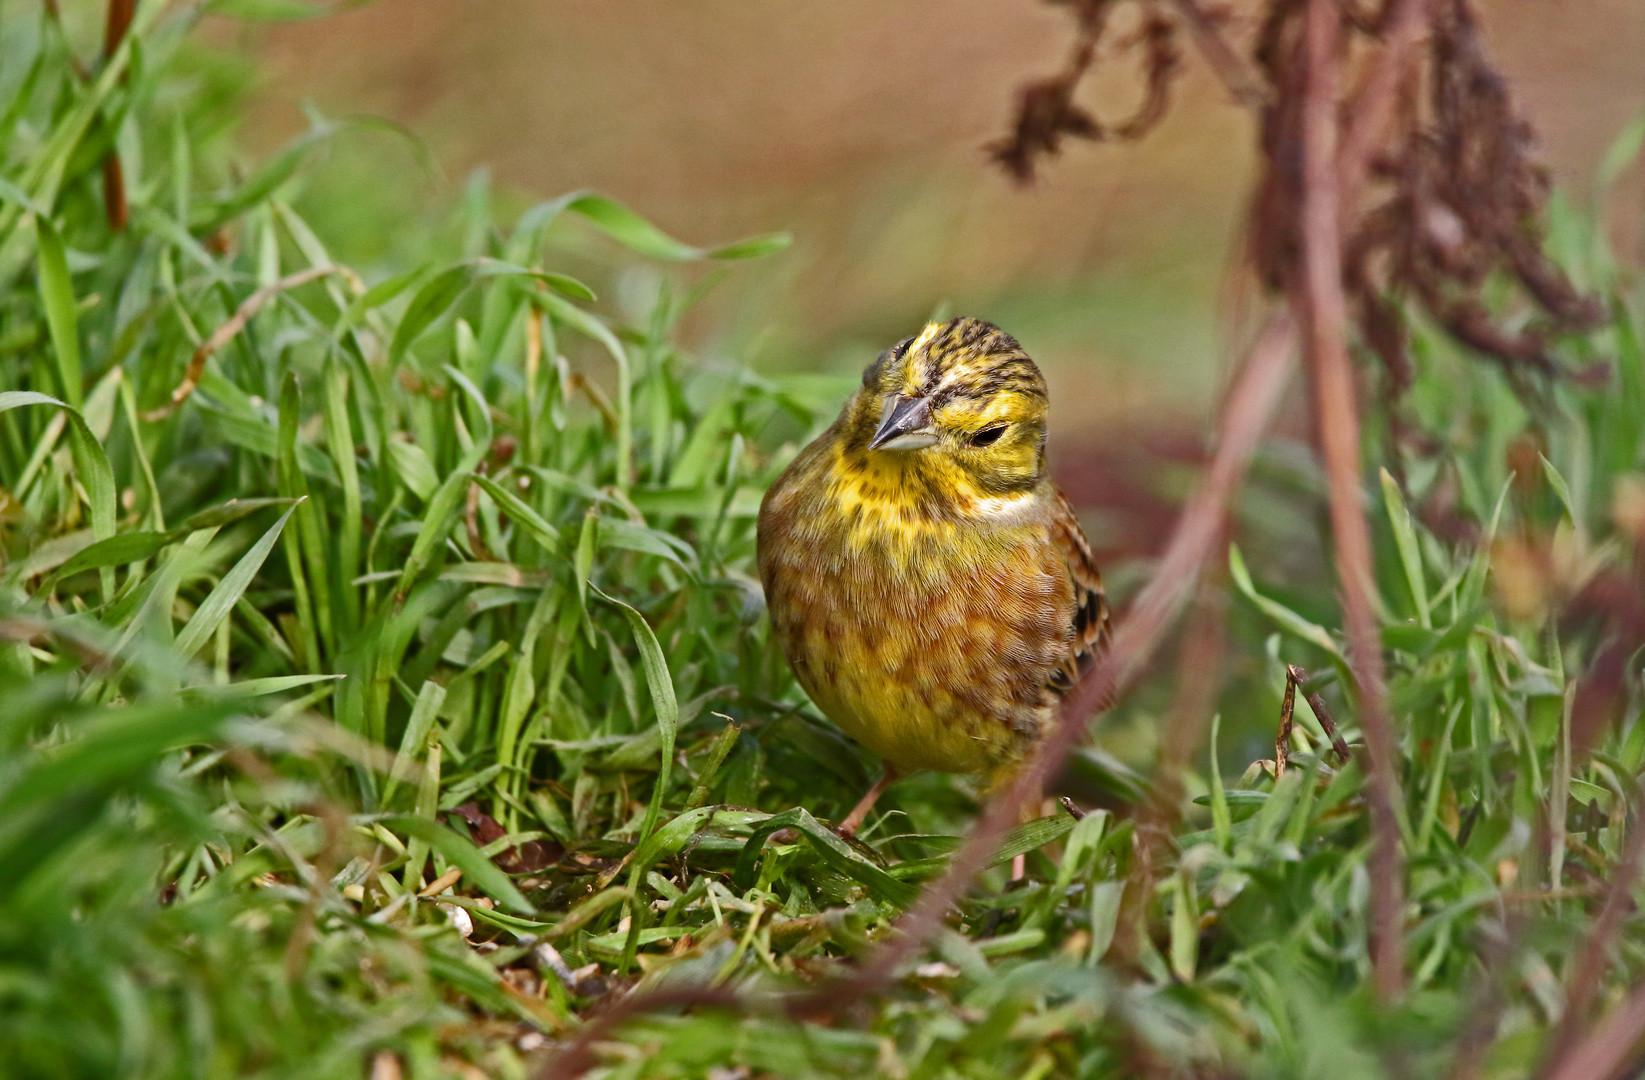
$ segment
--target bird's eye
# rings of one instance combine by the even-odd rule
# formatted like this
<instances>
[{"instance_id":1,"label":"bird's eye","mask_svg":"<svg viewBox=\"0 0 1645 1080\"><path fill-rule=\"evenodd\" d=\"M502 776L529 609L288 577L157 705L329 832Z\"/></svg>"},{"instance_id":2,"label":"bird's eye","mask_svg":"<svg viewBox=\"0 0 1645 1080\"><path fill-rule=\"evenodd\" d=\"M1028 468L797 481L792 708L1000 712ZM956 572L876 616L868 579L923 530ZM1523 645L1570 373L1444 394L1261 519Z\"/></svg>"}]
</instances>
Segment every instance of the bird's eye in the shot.
<instances>
[{"instance_id":1,"label":"bird's eye","mask_svg":"<svg viewBox=\"0 0 1645 1080\"><path fill-rule=\"evenodd\" d=\"M986 447L998 441L1006 431L1009 425L1005 424L998 424L983 429L970 437L969 444L974 447Z\"/></svg>"}]
</instances>

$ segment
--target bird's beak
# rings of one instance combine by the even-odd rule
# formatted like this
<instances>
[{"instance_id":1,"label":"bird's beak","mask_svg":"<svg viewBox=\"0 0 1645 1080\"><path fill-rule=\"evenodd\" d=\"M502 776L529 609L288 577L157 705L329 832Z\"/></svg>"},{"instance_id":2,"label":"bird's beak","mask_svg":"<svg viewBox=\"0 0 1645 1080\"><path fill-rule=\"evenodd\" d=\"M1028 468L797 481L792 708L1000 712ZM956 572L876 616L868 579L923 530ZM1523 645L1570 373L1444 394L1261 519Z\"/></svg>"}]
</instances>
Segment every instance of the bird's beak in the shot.
<instances>
[{"instance_id":1,"label":"bird's beak","mask_svg":"<svg viewBox=\"0 0 1645 1080\"><path fill-rule=\"evenodd\" d=\"M937 434L931 429L930 398L899 396L887 399L880 424L869 445L869 450L913 450L928 447L937 442Z\"/></svg>"}]
</instances>

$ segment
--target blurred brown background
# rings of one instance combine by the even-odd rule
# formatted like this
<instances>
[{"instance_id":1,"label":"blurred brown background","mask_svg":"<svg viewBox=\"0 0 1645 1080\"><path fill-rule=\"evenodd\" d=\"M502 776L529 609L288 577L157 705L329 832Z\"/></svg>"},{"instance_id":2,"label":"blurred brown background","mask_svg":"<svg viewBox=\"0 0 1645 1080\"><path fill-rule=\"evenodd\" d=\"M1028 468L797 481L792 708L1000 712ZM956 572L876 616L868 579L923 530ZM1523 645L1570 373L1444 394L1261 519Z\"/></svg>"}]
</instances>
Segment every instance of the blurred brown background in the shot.
<instances>
[{"instance_id":1,"label":"blurred brown background","mask_svg":"<svg viewBox=\"0 0 1645 1080\"><path fill-rule=\"evenodd\" d=\"M720 320L721 346L767 370L805 366L856 368L939 306L995 319L1023 340L1050 375L1059 438L1084 440L1145 427L1198 429L1219 385L1226 272L1233 260L1251 167L1252 121L1230 102L1192 51L1170 117L1141 144L1076 145L1031 188L1015 187L986 162L981 147L1005 131L1018 85L1061 66L1070 36L1065 12L1035 0L838 0L816 5L754 0L385 0L323 21L244 30L267 70L248 137L268 149L305 127L305 100L332 116L368 112L399 120L429 142L446 178L432 180L404 147L372 143L385 182L407 186L408 206L444 184L446 199L472 167L488 166L496 186L540 198L585 186L611 193L686 241L708 244L784 227L796 235L792 250L742 273L736 318ZM1645 0L1486 4L1487 39L1538 130L1557 178L1580 196L1603 148L1645 105ZM1112 65L1086 96L1101 116L1125 116L1139 92L1123 65Z\"/></svg>"}]
</instances>

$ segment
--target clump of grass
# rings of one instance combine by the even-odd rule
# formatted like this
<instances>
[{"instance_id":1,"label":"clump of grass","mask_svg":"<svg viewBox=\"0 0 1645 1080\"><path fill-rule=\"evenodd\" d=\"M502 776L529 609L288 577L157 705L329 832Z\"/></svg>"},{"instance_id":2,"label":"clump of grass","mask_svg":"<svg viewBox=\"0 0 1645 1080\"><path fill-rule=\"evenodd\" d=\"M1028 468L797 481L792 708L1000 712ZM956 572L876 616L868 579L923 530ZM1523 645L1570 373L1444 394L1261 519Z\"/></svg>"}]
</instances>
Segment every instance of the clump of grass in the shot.
<instances>
[{"instance_id":1,"label":"clump of grass","mask_svg":"<svg viewBox=\"0 0 1645 1080\"><path fill-rule=\"evenodd\" d=\"M842 842L825 825L860 793L873 763L811 711L770 644L750 566L757 498L794 446L831 418L832 394L687 356L674 330L726 261L773 253L776 237L702 250L665 235L610 198L577 192L499 222L476 184L439 259L360 273L337 262L302 212L305 154L337 130L324 123L268 162L242 171L218 133L234 102L188 37L200 10L147 7L108 58L82 75L51 16L0 21L10 104L0 132L0 614L0 1044L17 1075L357 1075L382 1053L411 1075L528 1075L592 1012L635 985L720 984L752 999L848 964L942 867L976 795L949 777L907 780L861 842ZM1641 974L1640 924L1630 905L1645 727L1627 606L1596 586L1639 572L1645 371L1636 318L1619 289L1609 326L1563 347L1615 367L1611 393L1565 385L1531 403L1418 323L1405 425L1433 433L1428 454L1380 443L1379 593L1400 751L1411 991L1391 1016L1368 992L1367 839L1360 758L1336 759L1310 705L1297 703L1286 769L1211 754L1169 846L1143 875L1129 806L1047 816L1014 832L996 860L1028 855L1030 878L1007 892L999 870L963 902L949 932L898 985L835 1022L720 1010L643 1018L602 1049L610 1075L696 1076L716 1066L774 1075L1465 1075L1524 1074ZM1321 673L1309 686L1357 742L1330 585L1304 572L1282 590L1267 581L1301 531L1254 523L1230 556L1239 670L1212 731L1273 730L1288 663ZM567 227L606 236L605 267L670 265L627 318L560 269ZM1321 502L1318 485L1292 478L1253 493L1303 523ZM1608 695L1583 698L1576 675L1621 649ZM111 225L107 161L124 175L124 227ZM1596 251L1573 214L1554 246Z\"/></svg>"}]
</instances>

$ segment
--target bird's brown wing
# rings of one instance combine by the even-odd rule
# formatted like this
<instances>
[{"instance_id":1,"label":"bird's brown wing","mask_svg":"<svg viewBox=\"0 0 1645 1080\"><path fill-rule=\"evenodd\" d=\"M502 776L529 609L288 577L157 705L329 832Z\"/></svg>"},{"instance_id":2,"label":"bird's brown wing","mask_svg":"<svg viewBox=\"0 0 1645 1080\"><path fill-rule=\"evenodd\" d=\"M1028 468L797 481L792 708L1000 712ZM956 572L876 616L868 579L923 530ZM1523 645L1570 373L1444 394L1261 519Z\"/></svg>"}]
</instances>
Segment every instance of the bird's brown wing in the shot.
<instances>
[{"instance_id":1,"label":"bird's brown wing","mask_svg":"<svg viewBox=\"0 0 1645 1080\"><path fill-rule=\"evenodd\" d=\"M1058 490L1051 529L1053 543L1064 557L1073 586L1072 636L1069 655L1063 666L1053 675L1051 687L1059 696L1065 693L1093 666L1098 655L1106 648L1110 635L1110 615L1099 572L1086 539L1071 506Z\"/></svg>"}]
</instances>

